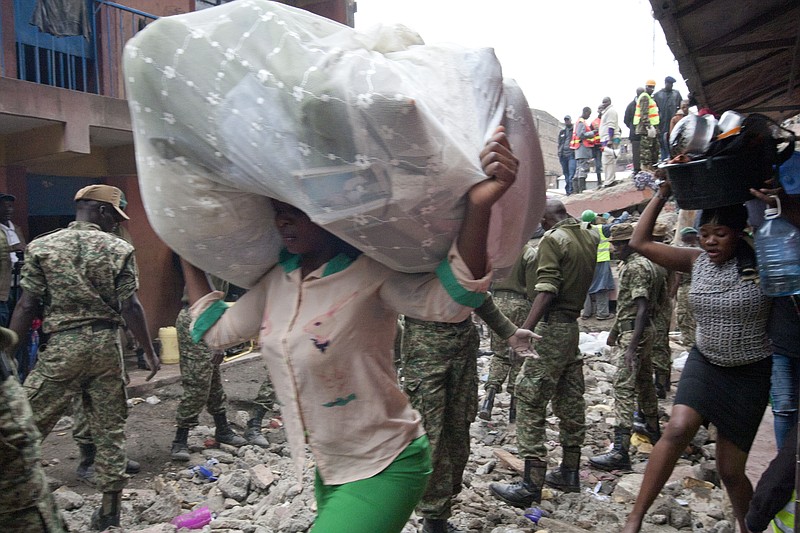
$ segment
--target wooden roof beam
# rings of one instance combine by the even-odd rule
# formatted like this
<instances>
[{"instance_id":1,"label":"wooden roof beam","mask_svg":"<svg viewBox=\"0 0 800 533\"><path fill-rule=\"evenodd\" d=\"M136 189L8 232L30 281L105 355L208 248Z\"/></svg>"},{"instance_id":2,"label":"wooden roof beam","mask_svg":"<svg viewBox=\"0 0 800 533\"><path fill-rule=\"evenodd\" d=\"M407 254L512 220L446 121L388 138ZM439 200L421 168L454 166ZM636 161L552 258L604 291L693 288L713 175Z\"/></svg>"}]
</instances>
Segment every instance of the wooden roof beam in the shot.
<instances>
[{"instance_id":1,"label":"wooden roof beam","mask_svg":"<svg viewBox=\"0 0 800 533\"><path fill-rule=\"evenodd\" d=\"M753 60L743 64L738 64L731 69L712 78L703 81L704 84L708 86L725 80L734 75L742 73L750 68L754 67L765 61L773 58L778 54L786 53L786 50L776 53L770 53L760 56Z\"/></svg>"},{"instance_id":2,"label":"wooden roof beam","mask_svg":"<svg viewBox=\"0 0 800 533\"><path fill-rule=\"evenodd\" d=\"M707 50L712 50L725 45L732 39L745 35L769 23L777 18L784 17L790 17L789 12L797 10L799 6L795 0L785 0L782 4L750 20L739 27L695 50L692 54L694 56L701 54Z\"/></svg>"},{"instance_id":3,"label":"wooden roof beam","mask_svg":"<svg viewBox=\"0 0 800 533\"><path fill-rule=\"evenodd\" d=\"M692 54L695 57L705 57L755 51L760 50L766 50L785 49L792 48L795 44L795 39L791 38L778 39L765 41L760 41L742 44L721 46L713 49L704 48Z\"/></svg>"},{"instance_id":4,"label":"wooden roof beam","mask_svg":"<svg viewBox=\"0 0 800 533\"><path fill-rule=\"evenodd\" d=\"M694 2L675 12L674 16L677 18L682 18L707 5L712 3L717 0L699 0Z\"/></svg>"},{"instance_id":5,"label":"wooden roof beam","mask_svg":"<svg viewBox=\"0 0 800 533\"><path fill-rule=\"evenodd\" d=\"M787 105L757 106L748 108L744 108L740 110L743 113L759 113L782 112L800 110L800 102L795 104Z\"/></svg>"},{"instance_id":6,"label":"wooden roof beam","mask_svg":"<svg viewBox=\"0 0 800 533\"><path fill-rule=\"evenodd\" d=\"M753 105L759 105L765 101L769 101L784 94L787 90L786 82L779 82L763 89L757 92L748 94L748 101L754 101L761 98L761 102ZM793 90L793 87L789 87L788 90ZM796 87L799 84L795 83Z\"/></svg>"}]
</instances>

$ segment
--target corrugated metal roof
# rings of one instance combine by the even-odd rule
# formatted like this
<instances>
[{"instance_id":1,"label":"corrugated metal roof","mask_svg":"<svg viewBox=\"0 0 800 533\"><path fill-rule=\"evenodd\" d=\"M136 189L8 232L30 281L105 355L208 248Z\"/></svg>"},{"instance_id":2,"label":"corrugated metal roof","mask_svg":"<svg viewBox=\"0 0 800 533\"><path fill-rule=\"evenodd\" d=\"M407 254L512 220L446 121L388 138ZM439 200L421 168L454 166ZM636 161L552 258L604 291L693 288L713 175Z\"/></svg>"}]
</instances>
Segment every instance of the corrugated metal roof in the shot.
<instances>
[{"instance_id":1,"label":"corrugated metal roof","mask_svg":"<svg viewBox=\"0 0 800 533\"><path fill-rule=\"evenodd\" d=\"M701 106L707 106L717 113L730 109L745 113L761 112L778 119L792 116L800 112L800 0L650 0L654 17L659 21L689 89Z\"/></svg>"}]
</instances>

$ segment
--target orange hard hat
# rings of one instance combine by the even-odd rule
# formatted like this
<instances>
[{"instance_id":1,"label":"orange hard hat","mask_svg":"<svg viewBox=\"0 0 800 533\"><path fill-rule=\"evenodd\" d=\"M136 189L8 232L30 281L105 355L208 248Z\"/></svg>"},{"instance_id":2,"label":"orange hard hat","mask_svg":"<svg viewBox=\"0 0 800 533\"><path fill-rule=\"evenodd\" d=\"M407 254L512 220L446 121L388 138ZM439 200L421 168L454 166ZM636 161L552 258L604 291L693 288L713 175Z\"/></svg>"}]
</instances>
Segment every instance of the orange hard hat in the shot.
<instances>
[{"instance_id":1,"label":"orange hard hat","mask_svg":"<svg viewBox=\"0 0 800 533\"><path fill-rule=\"evenodd\" d=\"M646 81L645 86L656 86L656 84L655 80L651 79L650 79Z\"/></svg>"}]
</instances>

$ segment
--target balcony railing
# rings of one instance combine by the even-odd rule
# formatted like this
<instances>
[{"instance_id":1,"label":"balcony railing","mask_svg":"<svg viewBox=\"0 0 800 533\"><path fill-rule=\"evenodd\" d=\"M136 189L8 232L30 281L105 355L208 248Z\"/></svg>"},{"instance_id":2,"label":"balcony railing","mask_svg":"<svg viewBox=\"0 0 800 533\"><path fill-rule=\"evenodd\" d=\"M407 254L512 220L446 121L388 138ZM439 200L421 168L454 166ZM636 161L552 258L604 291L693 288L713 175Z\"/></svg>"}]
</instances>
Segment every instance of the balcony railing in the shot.
<instances>
[{"instance_id":1,"label":"balcony railing","mask_svg":"<svg viewBox=\"0 0 800 533\"><path fill-rule=\"evenodd\" d=\"M80 36L58 37L42 32L30 23L35 3L29 0L13 0L13 22L3 21L4 17L11 17L12 13L6 8L0 9L0 75L37 83L120 98L125 97L121 65L124 44L147 24L159 18L154 15L107 0L88 0L89 20L89 39ZM3 29L14 28L14 36L3 35Z\"/></svg>"}]
</instances>

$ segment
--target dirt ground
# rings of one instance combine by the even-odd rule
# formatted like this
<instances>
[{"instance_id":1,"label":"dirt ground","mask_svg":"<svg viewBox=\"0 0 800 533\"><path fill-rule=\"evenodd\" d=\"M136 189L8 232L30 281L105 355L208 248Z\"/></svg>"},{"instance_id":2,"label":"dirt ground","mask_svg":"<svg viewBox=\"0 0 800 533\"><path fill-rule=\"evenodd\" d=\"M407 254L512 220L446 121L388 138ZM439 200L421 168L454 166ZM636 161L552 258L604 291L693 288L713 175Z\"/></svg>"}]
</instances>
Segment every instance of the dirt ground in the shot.
<instances>
[{"instance_id":1,"label":"dirt ground","mask_svg":"<svg viewBox=\"0 0 800 533\"><path fill-rule=\"evenodd\" d=\"M143 401L130 408L126 428L128 457L141 463L141 472L131 477L128 488L151 488L154 476L187 468L187 464L172 463L169 458L171 442L175 433L175 414L182 391L179 382L159 386L178 372L177 365L164 365L154 380L155 390L135 385L141 382L144 371L131 370L133 387L129 387L129 396L143 399L155 395L160 401L156 406ZM221 369L224 388L228 398L228 415L231 422L235 424L237 411L249 411L266 374L263 361L258 355L244 360L222 364ZM96 490L77 480L75 473L79 460L78 448L73 439L70 428L52 432L43 443L43 461L46 465L45 472L50 479L80 494L95 494ZM200 425L213 426L213 418L204 411L200 414ZM245 430L241 427L233 426L240 434Z\"/></svg>"}]
</instances>

